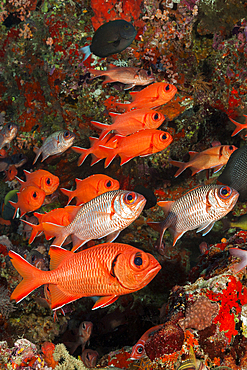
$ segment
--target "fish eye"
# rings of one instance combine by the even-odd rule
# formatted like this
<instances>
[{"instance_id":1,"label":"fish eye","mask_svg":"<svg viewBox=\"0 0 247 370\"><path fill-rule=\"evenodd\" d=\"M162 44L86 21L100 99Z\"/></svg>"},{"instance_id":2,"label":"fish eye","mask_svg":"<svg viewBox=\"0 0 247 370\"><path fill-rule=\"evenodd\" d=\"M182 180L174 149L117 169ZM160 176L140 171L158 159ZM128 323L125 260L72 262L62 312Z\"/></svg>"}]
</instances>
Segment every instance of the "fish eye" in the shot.
<instances>
[{"instance_id":1,"label":"fish eye","mask_svg":"<svg viewBox=\"0 0 247 370\"><path fill-rule=\"evenodd\" d=\"M70 132L69 131L65 131L63 135L64 137L65 138L71 137L70 136Z\"/></svg>"},{"instance_id":2,"label":"fish eye","mask_svg":"<svg viewBox=\"0 0 247 370\"><path fill-rule=\"evenodd\" d=\"M106 187L109 188L112 186L112 182L110 180L106 182Z\"/></svg>"},{"instance_id":3,"label":"fish eye","mask_svg":"<svg viewBox=\"0 0 247 370\"><path fill-rule=\"evenodd\" d=\"M51 179L48 177L46 180L46 184L49 185L51 184Z\"/></svg>"},{"instance_id":4,"label":"fish eye","mask_svg":"<svg viewBox=\"0 0 247 370\"><path fill-rule=\"evenodd\" d=\"M226 199L227 198L231 195L232 191L232 189L230 187L226 186L222 187L221 186L219 193L219 194L222 199Z\"/></svg>"},{"instance_id":5,"label":"fish eye","mask_svg":"<svg viewBox=\"0 0 247 370\"><path fill-rule=\"evenodd\" d=\"M155 119L153 120L158 120L159 118L159 114L157 113L155 113L153 117Z\"/></svg>"},{"instance_id":6,"label":"fish eye","mask_svg":"<svg viewBox=\"0 0 247 370\"><path fill-rule=\"evenodd\" d=\"M161 140L166 140L167 138L167 134L164 133L161 138L163 139Z\"/></svg>"},{"instance_id":7,"label":"fish eye","mask_svg":"<svg viewBox=\"0 0 247 370\"><path fill-rule=\"evenodd\" d=\"M126 29L127 31L130 27L130 25L126 24L124 26L125 31Z\"/></svg>"},{"instance_id":8,"label":"fish eye","mask_svg":"<svg viewBox=\"0 0 247 370\"><path fill-rule=\"evenodd\" d=\"M87 351L86 357L89 362L90 360L90 356L88 352Z\"/></svg>"},{"instance_id":9,"label":"fish eye","mask_svg":"<svg viewBox=\"0 0 247 370\"><path fill-rule=\"evenodd\" d=\"M149 76L151 76L151 71L149 69L147 72L148 77Z\"/></svg>"},{"instance_id":10,"label":"fish eye","mask_svg":"<svg viewBox=\"0 0 247 370\"><path fill-rule=\"evenodd\" d=\"M82 325L82 329L85 330L86 328L86 324L84 322Z\"/></svg>"},{"instance_id":11,"label":"fish eye","mask_svg":"<svg viewBox=\"0 0 247 370\"><path fill-rule=\"evenodd\" d=\"M139 255L136 255L135 259L134 257L134 264L137 266L141 266L143 262L141 257Z\"/></svg>"},{"instance_id":12,"label":"fish eye","mask_svg":"<svg viewBox=\"0 0 247 370\"><path fill-rule=\"evenodd\" d=\"M144 349L142 345L139 345L136 350L136 351L138 354L142 354L143 350Z\"/></svg>"},{"instance_id":13,"label":"fish eye","mask_svg":"<svg viewBox=\"0 0 247 370\"><path fill-rule=\"evenodd\" d=\"M124 200L126 204L132 204L136 199L136 194L133 192L126 194Z\"/></svg>"},{"instance_id":14,"label":"fish eye","mask_svg":"<svg viewBox=\"0 0 247 370\"><path fill-rule=\"evenodd\" d=\"M12 128L12 124L8 124L7 128L10 130Z\"/></svg>"},{"instance_id":15,"label":"fish eye","mask_svg":"<svg viewBox=\"0 0 247 370\"><path fill-rule=\"evenodd\" d=\"M166 91L169 91L170 89L169 83L165 88Z\"/></svg>"},{"instance_id":16,"label":"fish eye","mask_svg":"<svg viewBox=\"0 0 247 370\"><path fill-rule=\"evenodd\" d=\"M233 150L233 146L231 144L229 147L230 152L231 151Z\"/></svg>"},{"instance_id":17,"label":"fish eye","mask_svg":"<svg viewBox=\"0 0 247 370\"><path fill-rule=\"evenodd\" d=\"M37 198L37 192L33 192L33 198Z\"/></svg>"}]
</instances>

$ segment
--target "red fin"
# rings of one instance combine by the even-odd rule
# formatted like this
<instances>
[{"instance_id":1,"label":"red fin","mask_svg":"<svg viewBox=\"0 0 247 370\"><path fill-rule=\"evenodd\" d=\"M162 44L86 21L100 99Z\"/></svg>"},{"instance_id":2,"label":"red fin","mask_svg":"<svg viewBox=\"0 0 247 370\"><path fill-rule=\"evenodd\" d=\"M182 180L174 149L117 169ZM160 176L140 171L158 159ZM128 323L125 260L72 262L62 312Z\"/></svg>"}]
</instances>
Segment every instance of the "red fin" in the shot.
<instances>
[{"instance_id":1,"label":"red fin","mask_svg":"<svg viewBox=\"0 0 247 370\"><path fill-rule=\"evenodd\" d=\"M43 231L41 225L36 225L29 222L23 219L20 221L22 221L33 228L32 229L31 235L29 239L29 244L31 244L34 240L37 235L38 234Z\"/></svg>"},{"instance_id":2,"label":"red fin","mask_svg":"<svg viewBox=\"0 0 247 370\"><path fill-rule=\"evenodd\" d=\"M190 166L190 168L192 172L191 176L192 175L193 176L197 173L201 172L202 170L203 169L199 169L197 168L192 166L191 168Z\"/></svg>"},{"instance_id":3,"label":"red fin","mask_svg":"<svg viewBox=\"0 0 247 370\"><path fill-rule=\"evenodd\" d=\"M51 309L55 310L60 308L65 305L78 299L82 297L79 295L75 295L69 294L67 291L66 293L60 290L59 286L53 284L49 284L50 297L51 303Z\"/></svg>"},{"instance_id":4,"label":"red fin","mask_svg":"<svg viewBox=\"0 0 247 370\"><path fill-rule=\"evenodd\" d=\"M74 235L72 235L73 247L71 250L71 252L75 252L78 249L89 240L84 240L80 239Z\"/></svg>"},{"instance_id":5,"label":"red fin","mask_svg":"<svg viewBox=\"0 0 247 370\"><path fill-rule=\"evenodd\" d=\"M78 166L79 166L84 162L86 158L90 153L90 149L81 148L76 146L72 146L74 147L71 147L75 152L81 154L81 156L79 158L78 162Z\"/></svg>"},{"instance_id":6,"label":"red fin","mask_svg":"<svg viewBox=\"0 0 247 370\"><path fill-rule=\"evenodd\" d=\"M183 162L173 160L169 160L169 163L174 166L179 167L179 168L175 174L174 177L178 177L187 167L188 164Z\"/></svg>"},{"instance_id":7,"label":"red fin","mask_svg":"<svg viewBox=\"0 0 247 370\"><path fill-rule=\"evenodd\" d=\"M166 215L169 213L172 206L174 202L175 201L160 201L156 203L161 207L162 207L162 208Z\"/></svg>"},{"instance_id":8,"label":"red fin","mask_svg":"<svg viewBox=\"0 0 247 370\"><path fill-rule=\"evenodd\" d=\"M195 151L189 151L190 159L190 161L199 153Z\"/></svg>"},{"instance_id":9,"label":"red fin","mask_svg":"<svg viewBox=\"0 0 247 370\"><path fill-rule=\"evenodd\" d=\"M103 308L111 304L117 300L118 298L118 296L103 296L105 297L100 297L96 302L93 307L92 310L94 310L98 308Z\"/></svg>"},{"instance_id":10,"label":"red fin","mask_svg":"<svg viewBox=\"0 0 247 370\"><path fill-rule=\"evenodd\" d=\"M53 270L57 268L64 260L69 258L73 256L73 254L72 252L57 246L52 245L50 248L49 253L51 259L50 262L50 270Z\"/></svg>"},{"instance_id":11,"label":"red fin","mask_svg":"<svg viewBox=\"0 0 247 370\"><path fill-rule=\"evenodd\" d=\"M107 147L103 146L100 145L100 147L104 148L104 151L105 149L106 153L108 153L106 158L105 161L105 168L108 167L113 160L116 156L116 151L112 148Z\"/></svg>"},{"instance_id":12,"label":"red fin","mask_svg":"<svg viewBox=\"0 0 247 370\"><path fill-rule=\"evenodd\" d=\"M63 235L62 230L63 232L64 226L48 222L45 222L41 224L44 232L48 234L49 236L51 235L56 237L55 242L54 240L54 245L59 246L61 246L68 235Z\"/></svg>"},{"instance_id":13,"label":"red fin","mask_svg":"<svg viewBox=\"0 0 247 370\"><path fill-rule=\"evenodd\" d=\"M10 299L15 300L17 304L28 295L35 289L44 284L44 279L42 278L46 272L40 270L35 267L28 262L22 257L18 254L16 252L10 251L9 256L13 265L21 276L24 279L20 282L11 295Z\"/></svg>"},{"instance_id":14,"label":"red fin","mask_svg":"<svg viewBox=\"0 0 247 370\"><path fill-rule=\"evenodd\" d=\"M109 114L111 117L113 124L115 122L117 118L120 118L118 117L122 114L119 113L111 112Z\"/></svg>"},{"instance_id":15,"label":"red fin","mask_svg":"<svg viewBox=\"0 0 247 370\"><path fill-rule=\"evenodd\" d=\"M124 156L126 155L122 154L120 155L121 159L120 166L121 164L121 166L126 163L130 161L130 160L134 158L134 156L132 157Z\"/></svg>"},{"instance_id":16,"label":"red fin","mask_svg":"<svg viewBox=\"0 0 247 370\"><path fill-rule=\"evenodd\" d=\"M231 136L233 137L234 136L242 130L242 129L247 128L246 124L242 124L234 120L229 117L229 118L233 124L234 123L236 126L236 127Z\"/></svg>"},{"instance_id":17,"label":"red fin","mask_svg":"<svg viewBox=\"0 0 247 370\"><path fill-rule=\"evenodd\" d=\"M74 191L69 190L64 188L60 188L60 191L69 198L67 204L68 205L74 197Z\"/></svg>"}]
</instances>

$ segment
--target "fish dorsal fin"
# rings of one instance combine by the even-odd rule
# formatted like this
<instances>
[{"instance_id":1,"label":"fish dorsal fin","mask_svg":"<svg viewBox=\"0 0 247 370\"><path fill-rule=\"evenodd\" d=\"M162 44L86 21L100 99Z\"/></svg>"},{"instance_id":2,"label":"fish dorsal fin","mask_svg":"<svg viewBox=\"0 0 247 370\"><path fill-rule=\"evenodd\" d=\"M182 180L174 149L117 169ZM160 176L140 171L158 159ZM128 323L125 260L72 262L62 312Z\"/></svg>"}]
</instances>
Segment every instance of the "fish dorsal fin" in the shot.
<instances>
[{"instance_id":1,"label":"fish dorsal fin","mask_svg":"<svg viewBox=\"0 0 247 370\"><path fill-rule=\"evenodd\" d=\"M167 214L169 213L172 206L174 202L175 201L160 201L156 203L161 207L162 207L163 211L164 211L166 215Z\"/></svg>"},{"instance_id":2,"label":"fish dorsal fin","mask_svg":"<svg viewBox=\"0 0 247 370\"><path fill-rule=\"evenodd\" d=\"M51 260L50 261L50 270L53 270L57 268L65 259L69 258L74 255L72 252L57 246L51 246L49 252Z\"/></svg>"},{"instance_id":3,"label":"fish dorsal fin","mask_svg":"<svg viewBox=\"0 0 247 370\"><path fill-rule=\"evenodd\" d=\"M189 151L190 159L190 161L199 153L195 151Z\"/></svg>"},{"instance_id":4,"label":"fish dorsal fin","mask_svg":"<svg viewBox=\"0 0 247 370\"><path fill-rule=\"evenodd\" d=\"M15 178L20 184L24 184L26 182L24 181L18 177L16 175Z\"/></svg>"},{"instance_id":5,"label":"fish dorsal fin","mask_svg":"<svg viewBox=\"0 0 247 370\"><path fill-rule=\"evenodd\" d=\"M96 143L99 139L95 137L89 137L89 139L91 147Z\"/></svg>"},{"instance_id":6,"label":"fish dorsal fin","mask_svg":"<svg viewBox=\"0 0 247 370\"><path fill-rule=\"evenodd\" d=\"M130 95L135 95L139 92L141 91L132 91L128 93L132 94Z\"/></svg>"},{"instance_id":7,"label":"fish dorsal fin","mask_svg":"<svg viewBox=\"0 0 247 370\"><path fill-rule=\"evenodd\" d=\"M33 215L38 219L39 223L40 223L43 217L47 212L46 212L43 214L36 212L34 212Z\"/></svg>"},{"instance_id":8,"label":"fish dorsal fin","mask_svg":"<svg viewBox=\"0 0 247 370\"><path fill-rule=\"evenodd\" d=\"M49 284L50 297L51 301L51 308L54 310L58 309L65 305L78 299L82 297L73 293L73 295L67 292L66 293L60 290L59 286L53 284Z\"/></svg>"},{"instance_id":9,"label":"fish dorsal fin","mask_svg":"<svg viewBox=\"0 0 247 370\"><path fill-rule=\"evenodd\" d=\"M94 310L98 308L103 308L111 304L117 300L118 298L118 296L114 295L112 296L104 296L99 298L94 305L92 309L93 310Z\"/></svg>"},{"instance_id":10,"label":"fish dorsal fin","mask_svg":"<svg viewBox=\"0 0 247 370\"><path fill-rule=\"evenodd\" d=\"M112 120L112 123L114 123L119 117L120 116L122 115L120 113L110 112L109 113L109 114Z\"/></svg>"}]
</instances>

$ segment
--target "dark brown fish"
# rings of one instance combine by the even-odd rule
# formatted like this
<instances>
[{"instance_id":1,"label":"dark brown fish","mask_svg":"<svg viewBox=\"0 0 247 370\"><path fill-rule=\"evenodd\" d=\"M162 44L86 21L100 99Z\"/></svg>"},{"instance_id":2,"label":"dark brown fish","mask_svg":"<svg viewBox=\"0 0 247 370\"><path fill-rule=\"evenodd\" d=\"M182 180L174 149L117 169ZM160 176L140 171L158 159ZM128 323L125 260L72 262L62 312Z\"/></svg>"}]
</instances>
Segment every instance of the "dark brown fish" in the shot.
<instances>
[{"instance_id":1,"label":"dark brown fish","mask_svg":"<svg viewBox=\"0 0 247 370\"><path fill-rule=\"evenodd\" d=\"M14 139L16 135L18 130L18 126L17 125L13 123L9 123L4 126L0 132L0 149L1 149L6 145L10 146L10 142Z\"/></svg>"},{"instance_id":2,"label":"dark brown fish","mask_svg":"<svg viewBox=\"0 0 247 370\"><path fill-rule=\"evenodd\" d=\"M243 201L247 199L247 164L246 166L247 160L247 144L233 152L228 161L225 168L220 176L219 176L217 181L218 183L227 185L233 188L238 191L240 195L239 198L240 201Z\"/></svg>"}]
</instances>

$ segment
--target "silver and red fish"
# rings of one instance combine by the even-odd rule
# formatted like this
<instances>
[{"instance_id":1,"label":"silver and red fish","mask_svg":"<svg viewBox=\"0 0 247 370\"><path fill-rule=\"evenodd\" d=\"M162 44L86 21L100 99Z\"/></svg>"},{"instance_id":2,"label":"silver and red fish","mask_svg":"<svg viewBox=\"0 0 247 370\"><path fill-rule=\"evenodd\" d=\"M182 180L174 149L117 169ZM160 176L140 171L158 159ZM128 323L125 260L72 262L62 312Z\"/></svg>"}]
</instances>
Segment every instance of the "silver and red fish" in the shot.
<instances>
[{"instance_id":1,"label":"silver and red fish","mask_svg":"<svg viewBox=\"0 0 247 370\"><path fill-rule=\"evenodd\" d=\"M145 205L146 201L145 197L142 195L134 192L121 190L114 190L102 194L81 206L74 219L69 225L65 226L58 225L46 222L42 223L43 230L51 235L54 235L56 238L53 244L57 246L61 246L69 235L72 235L73 245L72 251L75 251L84 244L93 239L98 239L108 235L107 242L111 242L116 239L120 232L128 226L139 216Z\"/></svg>"},{"instance_id":2,"label":"silver and red fish","mask_svg":"<svg viewBox=\"0 0 247 370\"><path fill-rule=\"evenodd\" d=\"M17 125L13 123L9 123L4 126L0 132L0 149L1 149L6 145L10 146L10 142L16 137L18 129L18 127Z\"/></svg>"},{"instance_id":3,"label":"silver and red fish","mask_svg":"<svg viewBox=\"0 0 247 370\"><path fill-rule=\"evenodd\" d=\"M40 148L35 148L36 155L35 160L34 158L33 164L35 164L39 156L42 154L42 158L41 162L42 162L47 158L50 156L64 153L69 147L71 147L75 139L75 134L67 130L61 130L63 131L59 131L55 132L48 137L44 142Z\"/></svg>"},{"instance_id":4,"label":"silver and red fish","mask_svg":"<svg viewBox=\"0 0 247 370\"><path fill-rule=\"evenodd\" d=\"M215 222L225 216L234 206L238 200L239 194L236 190L228 186L223 185L204 185L191 190L175 201L161 201L156 204L162 207L166 215L166 217L164 221L158 223L152 222L148 223L151 227L160 232L160 238L158 246L158 250L161 252L162 248L162 241L165 230L168 228L173 237L173 247L179 238L187 231L197 229L197 232L203 232L203 236L207 234L212 228Z\"/></svg>"}]
</instances>

